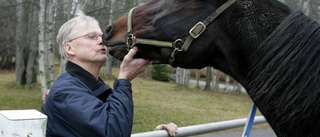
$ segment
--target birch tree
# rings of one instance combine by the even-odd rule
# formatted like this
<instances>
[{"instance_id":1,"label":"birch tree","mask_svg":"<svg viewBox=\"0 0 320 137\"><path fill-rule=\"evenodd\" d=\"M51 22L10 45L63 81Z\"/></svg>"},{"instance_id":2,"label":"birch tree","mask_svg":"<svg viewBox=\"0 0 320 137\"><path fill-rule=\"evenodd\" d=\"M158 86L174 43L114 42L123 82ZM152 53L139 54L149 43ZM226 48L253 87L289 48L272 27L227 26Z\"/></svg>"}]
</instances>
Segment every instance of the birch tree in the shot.
<instances>
[{"instance_id":1,"label":"birch tree","mask_svg":"<svg viewBox=\"0 0 320 137\"><path fill-rule=\"evenodd\" d=\"M46 28L47 44L48 50L46 50L47 54L47 59L46 57L48 64L48 75L50 86L51 87L54 81L54 48L53 48L55 44L55 35L54 30L55 22L55 18L56 12L55 14L56 6L55 8L57 0L49 0L47 6L48 4L47 13L47 17Z\"/></svg>"},{"instance_id":2,"label":"birch tree","mask_svg":"<svg viewBox=\"0 0 320 137\"><path fill-rule=\"evenodd\" d=\"M45 1L47 0L40 0L40 5L39 3L40 8L39 17L39 68L40 82L42 94L42 99L44 102L45 98L45 94L47 91L48 90L47 85L46 73L45 64L46 58L45 37L45 17L46 5Z\"/></svg>"},{"instance_id":3,"label":"birch tree","mask_svg":"<svg viewBox=\"0 0 320 137\"><path fill-rule=\"evenodd\" d=\"M206 76L206 82L204 90L211 90L211 84L212 70L211 72L212 67L211 66L207 67L206 71L207 69Z\"/></svg>"},{"instance_id":4,"label":"birch tree","mask_svg":"<svg viewBox=\"0 0 320 137\"><path fill-rule=\"evenodd\" d=\"M219 83L220 79L219 70L213 68L212 71L212 82L211 80L212 84L211 83L212 87L212 88L218 90L219 88Z\"/></svg>"},{"instance_id":5,"label":"birch tree","mask_svg":"<svg viewBox=\"0 0 320 137\"><path fill-rule=\"evenodd\" d=\"M84 12L85 14L87 10L87 0L76 0L75 3L76 1L76 6L74 7L76 7L74 11L74 15L76 10L80 10Z\"/></svg>"},{"instance_id":6,"label":"birch tree","mask_svg":"<svg viewBox=\"0 0 320 137\"><path fill-rule=\"evenodd\" d=\"M299 0L299 10L300 10L306 14L308 17L310 13L310 0Z\"/></svg>"},{"instance_id":7,"label":"birch tree","mask_svg":"<svg viewBox=\"0 0 320 137\"><path fill-rule=\"evenodd\" d=\"M228 93L230 90L229 89L230 83L230 79L231 79L229 75L225 74L224 75L225 77L224 78L225 82L224 93Z\"/></svg>"},{"instance_id":8,"label":"birch tree","mask_svg":"<svg viewBox=\"0 0 320 137\"><path fill-rule=\"evenodd\" d=\"M235 81L234 90L234 91L236 94L240 94L242 92L241 89L242 91L242 86L239 82Z\"/></svg>"},{"instance_id":9,"label":"birch tree","mask_svg":"<svg viewBox=\"0 0 320 137\"><path fill-rule=\"evenodd\" d=\"M190 75L191 71L187 69L182 69L184 68L177 67L176 70L176 83L183 86L188 86L189 84L190 79Z\"/></svg>"}]
</instances>

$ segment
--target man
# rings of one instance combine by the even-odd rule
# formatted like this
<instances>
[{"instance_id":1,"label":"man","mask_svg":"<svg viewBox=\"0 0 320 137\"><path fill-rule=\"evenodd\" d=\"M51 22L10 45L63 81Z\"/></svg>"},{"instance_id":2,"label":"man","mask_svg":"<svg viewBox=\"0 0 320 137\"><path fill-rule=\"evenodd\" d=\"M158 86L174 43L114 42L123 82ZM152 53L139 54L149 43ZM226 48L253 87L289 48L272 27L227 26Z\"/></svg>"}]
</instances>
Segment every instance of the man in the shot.
<instances>
[{"instance_id":1,"label":"man","mask_svg":"<svg viewBox=\"0 0 320 137\"><path fill-rule=\"evenodd\" d=\"M130 137L133 123L133 103L131 91L131 85L130 81L144 71L151 62L143 59L132 59L137 51L137 47L132 48L125 57L120 67L120 71L117 79L114 84L114 89L112 89L103 82L99 77L99 73L101 68L107 59L107 49L102 43L102 32L97 21L93 17L86 16L79 12L77 16L62 25L57 36L57 42L59 43L60 53L67 59L66 72L60 75L52 86L47 99L43 107L43 113L47 115L48 119L46 136L79 137ZM172 132L177 130L177 126L174 127L169 130Z\"/></svg>"}]
</instances>

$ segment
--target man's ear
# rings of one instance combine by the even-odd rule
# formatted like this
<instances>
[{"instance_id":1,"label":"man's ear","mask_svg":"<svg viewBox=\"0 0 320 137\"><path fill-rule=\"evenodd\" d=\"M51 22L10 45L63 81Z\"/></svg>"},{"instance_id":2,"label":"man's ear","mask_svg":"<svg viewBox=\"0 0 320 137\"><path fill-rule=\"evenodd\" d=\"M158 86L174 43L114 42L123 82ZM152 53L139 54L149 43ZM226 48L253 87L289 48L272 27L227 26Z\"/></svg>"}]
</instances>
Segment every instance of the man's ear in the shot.
<instances>
[{"instance_id":1,"label":"man's ear","mask_svg":"<svg viewBox=\"0 0 320 137\"><path fill-rule=\"evenodd\" d=\"M72 47L69 43L66 43L64 46L64 50L65 50L67 54L72 55L76 54L75 53Z\"/></svg>"}]
</instances>

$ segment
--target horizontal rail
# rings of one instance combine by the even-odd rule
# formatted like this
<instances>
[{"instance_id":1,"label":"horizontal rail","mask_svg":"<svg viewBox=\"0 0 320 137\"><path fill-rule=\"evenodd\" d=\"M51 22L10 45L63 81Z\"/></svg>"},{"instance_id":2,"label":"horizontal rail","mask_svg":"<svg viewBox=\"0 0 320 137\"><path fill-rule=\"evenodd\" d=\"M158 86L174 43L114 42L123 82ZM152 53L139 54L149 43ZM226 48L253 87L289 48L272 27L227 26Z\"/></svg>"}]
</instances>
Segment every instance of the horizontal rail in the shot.
<instances>
[{"instance_id":1,"label":"horizontal rail","mask_svg":"<svg viewBox=\"0 0 320 137\"><path fill-rule=\"evenodd\" d=\"M185 136L198 135L213 132L219 131L236 128L240 127L244 127L247 121L247 118L241 118L243 119L239 119L224 121L211 123L196 125L191 126L183 127L178 128L178 132L176 135L176 137L181 137ZM157 137L168 137L168 133L164 130L156 130L158 131L153 131L140 133L132 134L131 137L152 137L150 136ZM262 116L257 116L256 118L255 116L254 124L259 124L266 123L266 119Z\"/></svg>"}]
</instances>

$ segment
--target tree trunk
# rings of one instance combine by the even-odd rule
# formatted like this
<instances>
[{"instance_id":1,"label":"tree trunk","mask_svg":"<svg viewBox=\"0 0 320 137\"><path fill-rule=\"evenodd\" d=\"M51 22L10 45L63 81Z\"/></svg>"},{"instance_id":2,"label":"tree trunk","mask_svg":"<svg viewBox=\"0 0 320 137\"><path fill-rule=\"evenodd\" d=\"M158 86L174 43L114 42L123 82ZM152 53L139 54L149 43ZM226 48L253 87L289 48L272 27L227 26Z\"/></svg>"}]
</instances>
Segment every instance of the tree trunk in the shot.
<instances>
[{"instance_id":1,"label":"tree trunk","mask_svg":"<svg viewBox=\"0 0 320 137\"><path fill-rule=\"evenodd\" d=\"M48 34L46 34L48 41L47 39L47 43L48 51L47 49L48 57L47 55L48 69L48 76L50 84L50 88L54 81L54 61L55 57L54 56L54 52L53 47L55 43L55 35L54 30L55 22L54 20L56 0L49 0L47 6L48 4L47 13L46 31L47 29L46 33Z\"/></svg>"},{"instance_id":2,"label":"tree trunk","mask_svg":"<svg viewBox=\"0 0 320 137\"><path fill-rule=\"evenodd\" d=\"M212 72L213 70L212 79L212 88L218 90L219 88L219 83L220 79L219 74L219 70L213 68Z\"/></svg>"},{"instance_id":3,"label":"tree trunk","mask_svg":"<svg viewBox=\"0 0 320 137\"><path fill-rule=\"evenodd\" d=\"M38 65L37 61L38 57L38 20L39 14L38 16L39 11L36 5L32 5L30 9L29 13L33 13L29 15L29 28L28 26L29 33L35 34L33 35L27 35L29 36L28 38L30 43L28 45L28 51L27 53L28 55L26 67L26 80L28 85L29 83L30 87L33 83L37 82L37 74L38 68L37 70Z\"/></svg>"},{"instance_id":4,"label":"tree trunk","mask_svg":"<svg viewBox=\"0 0 320 137\"><path fill-rule=\"evenodd\" d=\"M6 7L10 7L12 5L16 5L17 1L15 0L2 0L0 11L1 20L0 21L1 26L0 28L0 32L4 32L6 33L1 33L0 40L1 41L0 48L1 46L0 53L0 58L1 56L0 63L0 69L11 69L15 68L15 62L16 46L17 42L15 42L16 38L17 28L17 16L12 16L16 14L17 14L18 7L9 9Z\"/></svg>"},{"instance_id":5,"label":"tree trunk","mask_svg":"<svg viewBox=\"0 0 320 137\"><path fill-rule=\"evenodd\" d=\"M195 70L196 80L196 88L200 89L200 81L199 83L200 79L200 70L198 69Z\"/></svg>"},{"instance_id":6,"label":"tree trunk","mask_svg":"<svg viewBox=\"0 0 320 137\"><path fill-rule=\"evenodd\" d=\"M236 86L235 91L236 92L234 93L239 94L243 91L241 91L242 89L242 85L238 82L236 80L235 88Z\"/></svg>"},{"instance_id":7,"label":"tree trunk","mask_svg":"<svg viewBox=\"0 0 320 137\"><path fill-rule=\"evenodd\" d=\"M226 74L224 75L225 77L225 85L224 92L227 93L231 90L229 90L230 80L230 76Z\"/></svg>"},{"instance_id":8,"label":"tree trunk","mask_svg":"<svg viewBox=\"0 0 320 137\"><path fill-rule=\"evenodd\" d=\"M79 0L76 5L77 5L76 8L76 10L80 10L84 12L83 13L87 14L87 0Z\"/></svg>"},{"instance_id":9,"label":"tree trunk","mask_svg":"<svg viewBox=\"0 0 320 137\"><path fill-rule=\"evenodd\" d=\"M190 73L191 71L187 69L182 69L184 68L177 67L176 70L176 83L183 86L187 86L189 85L190 77Z\"/></svg>"},{"instance_id":10,"label":"tree trunk","mask_svg":"<svg viewBox=\"0 0 320 137\"><path fill-rule=\"evenodd\" d=\"M21 3L24 1L20 0L17 0L18 5L17 6L16 10L17 10L16 14L17 20L16 39L16 53L15 57L16 65L15 71L16 69L16 82L21 85L25 85L26 83L26 67L25 60L26 58L24 53L26 53L25 46L27 45L22 42L26 39L26 38L24 34L27 34L25 24L23 24L25 13L25 9L24 4Z\"/></svg>"},{"instance_id":11,"label":"tree trunk","mask_svg":"<svg viewBox=\"0 0 320 137\"><path fill-rule=\"evenodd\" d=\"M208 68L207 66L206 80L206 84L204 90L211 90L211 75L212 77L211 68L213 68L209 66Z\"/></svg>"},{"instance_id":12,"label":"tree trunk","mask_svg":"<svg viewBox=\"0 0 320 137\"><path fill-rule=\"evenodd\" d=\"M46 56L45 43L45 14L45 1L47 0L40 0L40 4L39 21L39 66L40 82L42 94L42 99L44 102L45 98L45 93L46 93L48 89L46 84L47 84L46 74L45 63L47 55Z\"/></svg>"},{"instance_id":13,"label":"tree trunk","mask_svg":"<svg viewBox=\"0 0 320 137\"><path fill-rule=\"evenodd\" d=\"M299 9L304 12L307 16L309 16L310 10L310 0L299 0L299 6L300 8Z\"/></svg>"}]
</instances>

